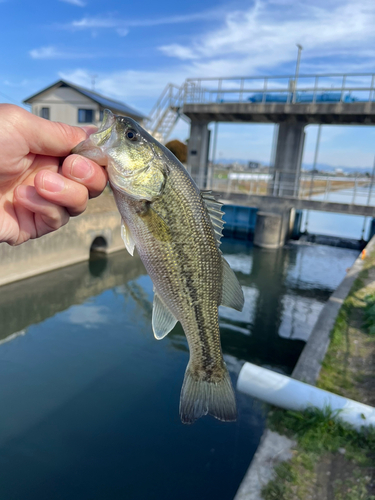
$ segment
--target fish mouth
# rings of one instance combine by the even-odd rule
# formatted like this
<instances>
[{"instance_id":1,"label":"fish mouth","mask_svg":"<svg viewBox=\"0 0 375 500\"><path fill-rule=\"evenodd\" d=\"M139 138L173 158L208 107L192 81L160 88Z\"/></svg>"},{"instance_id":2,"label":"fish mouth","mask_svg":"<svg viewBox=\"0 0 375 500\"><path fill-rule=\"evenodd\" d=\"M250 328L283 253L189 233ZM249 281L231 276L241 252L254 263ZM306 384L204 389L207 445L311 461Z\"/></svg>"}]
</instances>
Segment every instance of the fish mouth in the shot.
<instances>
[{"instance_id":1,"label":"fish mouth","mask_svg":"<svg viewBox=\"0 0 375 500\"><path fill-rule=\"evenodd\" d=\"M95 145L90 136L90 137L80 143L71 150L71 154L76 154L82 156L91 160L98 164L98 165L106 167L108 165L108 161L107 157L99 147Z\"/></svg>"},{"instance_id":2,"label":"fish mouth","mask_svg":"<svg viewBox=\"0 0 375 500\"><path fill-rule=\"evenodd\" d=\"M103 117L102 122L97 132L98 133L106 131L114 125L116 121L116 117L109 109L105 109L103 113Z\"/></svg>"},{"instance_id":3,"label":"fish mouth","mask_svg":"<svg viewBox=\"0 0 375 500\"><path fill-rule=\"evenodd\" d=\"M113 114L109 109L104 110L102 123L97 131L92 134L85 140L80 143L71 150L71 154L77 154L92 160L101 166L107 167L108 173L115 173L124 178L130 178L141 174L147 170L151 166L149 163L142 167L135 170L131 168L126 169L126 165L120 165L115 161L111 160L107 151L116 146L117 138L118 133L115 128L116 122L119 117Z\"/></svg>"},{"instance_id":4,"label":"fish mouth","mask_svg":"<svg viewBox=\"0 0 375 500\"><path fill-rule=\"evenodd\" d=\"M102 123L97 131L93 133L85 140L80 143L71 150L71 154L78 154L94 161L102 166L107 166L107 157L99 145L105 141L111 133L113 127L116 121L116 117L109 109L104 110Z\"/></svg>"}]
</instances>

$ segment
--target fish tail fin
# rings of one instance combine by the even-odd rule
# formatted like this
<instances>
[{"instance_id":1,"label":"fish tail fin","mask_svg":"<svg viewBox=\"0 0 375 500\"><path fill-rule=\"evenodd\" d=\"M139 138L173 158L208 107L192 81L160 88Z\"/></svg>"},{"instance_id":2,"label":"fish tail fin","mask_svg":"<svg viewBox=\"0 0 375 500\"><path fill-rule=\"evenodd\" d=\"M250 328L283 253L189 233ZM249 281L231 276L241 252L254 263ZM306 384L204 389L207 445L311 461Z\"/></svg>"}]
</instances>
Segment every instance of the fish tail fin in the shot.
<instances>
[{"instance_id":1,"label":"fish tail fin","mask_svg":"<svg viewBox=\"0 0 375 500\"><path fill-rule=\"evenodd\" d=\"M180 403L180 413L181 421L186 424L194 423L197 419L207 414L209 414L222 421L235 421L237 416L235 396L228 371L224 362L220 372L220 376L208 378L206 374L201 371L192 370L189 362L186 372L181 392Z\"/></svg>"}]
</instances>

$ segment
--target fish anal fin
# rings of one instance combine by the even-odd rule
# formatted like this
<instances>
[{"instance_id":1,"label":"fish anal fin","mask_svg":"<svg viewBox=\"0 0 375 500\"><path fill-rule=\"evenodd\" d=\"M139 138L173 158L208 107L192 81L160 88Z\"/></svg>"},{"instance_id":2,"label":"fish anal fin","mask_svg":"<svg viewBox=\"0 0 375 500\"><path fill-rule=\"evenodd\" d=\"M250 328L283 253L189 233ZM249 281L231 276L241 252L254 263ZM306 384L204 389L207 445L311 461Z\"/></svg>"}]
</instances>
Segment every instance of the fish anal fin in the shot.
<instances>
[{"instance_id":1,"label":"fish anal fin","mask_svg":"<svg viewBox=\"0 0 375 500\"><path fill-rule=\"evenodd\" d=\"M222 421L235 421L237 417L236 404L235 397L229 374L224 363L223 364L222 376L218 379L212 380L199 378L193 370L192 372L190 362L186 371L181 393L180 404L180 417L182 422L186 424L191 424L204 415L209 414Z\"/></svg>"},{"instance_id":2,"label":"fish anal fin","mask_svg":"<svg viewBox=\"0 0 375 500\"><path fill-rule=\"evenodd\" d=\"M226 260L222 256L223 277L222 296L221 305L232 308L239 311L242 311L244 303L244 297L242 289L238 280L235 274L231 268Z\"/></svg>"},{"instance_id":3,"label":"fish anal fin","mask_svg":"<svg viewBox=\"0 0 375 500\"><path fill-rule=\"evenodd\" d=\"M125 246L130 255L133 256L134 253L135 243L130 231L125 221L122 218L121 231L121 237L123 240L125 244Z\"/></svg>"},{"instance_id":4,"label":"fish anal fin","mask_svg":"<svg viewBox=\"0 0 375 500\"><path fill-rule=\"evenodd\" d=\"M177 322L177 320L166 305L162 301L157 293L155 291L154 296L153 306L152 321L152 326L155 338L158 340L162 339L173 329Z\"/></svg>"},{"instance_id":5,"label":"fish anal fin","mask_svg":"<svg viewBox=\"0 0 375 500\"><path fill-rule=\"evenodd\" d=\"M221 243L222 232L224 224L224 222L222 218L224 213L221 209L222 203L217 200L212 194L211 191L201 191L201 195L202 199L205 204L213 227L217 244L220 245Z\"/></svg>"}]
</instances>

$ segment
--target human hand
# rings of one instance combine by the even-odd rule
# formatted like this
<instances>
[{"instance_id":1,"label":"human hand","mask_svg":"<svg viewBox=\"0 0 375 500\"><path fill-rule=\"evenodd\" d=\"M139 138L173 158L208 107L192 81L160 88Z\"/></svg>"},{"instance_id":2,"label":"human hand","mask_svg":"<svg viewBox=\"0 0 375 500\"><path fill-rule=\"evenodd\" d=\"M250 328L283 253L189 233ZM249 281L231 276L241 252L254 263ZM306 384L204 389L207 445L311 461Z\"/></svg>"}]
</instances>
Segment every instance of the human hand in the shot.
<instances>
[{"instance_id":1,"label":"human hand","mask_svg":"<svg viewBox=\"0 0 375 500\"><path fill-rule=\"evenodd\" d=\"M56 230L66 224L71 216L78 215L84 211L89 197L96 197L103 191L108 179L105 170L92 161L77 155L69 155L72 148L87 137L87 133L82 129L40 118L14 105L0 104L0 242L6 242L11 245L17 245Z\"/></svg>"}]
</instances>

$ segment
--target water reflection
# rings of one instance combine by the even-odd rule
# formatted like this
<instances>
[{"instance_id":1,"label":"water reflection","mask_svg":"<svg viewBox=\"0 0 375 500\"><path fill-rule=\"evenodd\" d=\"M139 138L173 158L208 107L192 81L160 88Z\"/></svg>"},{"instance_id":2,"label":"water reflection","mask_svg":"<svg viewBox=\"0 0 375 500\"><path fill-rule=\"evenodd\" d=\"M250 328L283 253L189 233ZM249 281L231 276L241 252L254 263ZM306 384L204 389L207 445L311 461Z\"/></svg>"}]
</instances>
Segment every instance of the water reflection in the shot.
<instances>
[{"instance_id":1,"label":"water reflection","mask_svg":"<svg viewBox=\"0 0 375 500\"><path fill-rule=\"evenodd\" d=\"M106 290L119 286L126 286L127 282L131 281L146 273L143 265L139 258L132 258L123 251L108 258L106 256L64 268L5 286L0 287L0 341L12 334L25 329L30 325L38 324L73 305L83 304L90 297L99 295Z\"/></svg>"},{"instance_id":2,"label":"water reflection","mask_svg":"<svg viewBox=\"0 0 375 500\"><path fill-rule=\"evenodd\" d=\"M78 500L83 499L122 498L179 500L233 497L258 444L264 425L265 413L260 403L238 394L239 419L235 424L223 424L211 418L202 419L192 426L182 426L178 414L179 395L188 356L186 339L179 324L162 342L156 342L151 331L152 285L138 257L132 258L124 251L107 258L77 265L0 288L0 406L0 497L9 500L24 498L35 500L43 498ZM222 251L235 271L245 291L245 307L243 313L220 307L220 321L224 356L234 380L244 361L248 360L288 373L292 370L314 321L327 299L356 257L356 252L344 249L293 244L277 251L269 252L253 248L249 243L224 240Z\"/></svg>"}]
</instances>

